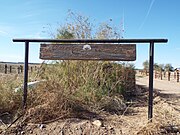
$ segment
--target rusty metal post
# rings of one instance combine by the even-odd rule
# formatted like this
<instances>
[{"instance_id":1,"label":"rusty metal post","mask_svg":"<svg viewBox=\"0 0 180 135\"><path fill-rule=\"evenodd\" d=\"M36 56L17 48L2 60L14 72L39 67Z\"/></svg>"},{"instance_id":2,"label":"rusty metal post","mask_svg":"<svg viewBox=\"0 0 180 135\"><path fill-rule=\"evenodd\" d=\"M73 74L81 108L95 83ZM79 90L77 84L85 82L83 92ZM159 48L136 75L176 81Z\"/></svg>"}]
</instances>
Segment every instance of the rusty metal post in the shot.
<instances>
[{"instance_id":1,"label":"rusty metal post","mask_svg":"<svg viewBox=\"0 0 180 135\"><path fill-rule=\"evenodd\" d=\"M153 113L153 72L154 58L154 42L150 42L149 58L149 96L148 111L148 120L152 121Z\"/></svg>"},{"instance_id":2,"label":"rusty metal post","mask_svg":"<svg viewBox=\"0 0 180 135\"><path fill-rule=\"evenodd\" d=\"M28 64L29 50L29 42L27 41L25 41L25 54L24 69L24 82L23 97L23 108L25 109L27 105L27 90L28 76Z\"/></svg>"},{"instance_id":3,"label":"rusty metal post","mask_svg":"<svg viewBox=\"0 0 180 135\"><path fill-rule=\"evenodd\" d=\"M5 68L4 66L5 70L5 72L3 73L7 74L7 64L5 64Z\"/></svg>"}]
</instances>

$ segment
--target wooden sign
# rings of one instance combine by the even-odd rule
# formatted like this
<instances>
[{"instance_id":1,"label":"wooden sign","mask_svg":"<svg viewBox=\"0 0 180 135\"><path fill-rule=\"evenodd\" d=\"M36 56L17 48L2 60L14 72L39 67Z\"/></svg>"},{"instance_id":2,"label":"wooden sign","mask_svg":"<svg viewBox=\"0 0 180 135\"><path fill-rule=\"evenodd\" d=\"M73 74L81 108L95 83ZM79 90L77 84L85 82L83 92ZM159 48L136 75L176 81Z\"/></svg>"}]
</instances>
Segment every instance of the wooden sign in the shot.
<instances>
[{"instance_id":1,"label":"wooden sign","mask_svg":"<svg viewBox=\"0 0 180 135\"><path fill-rule=\"evenodd\" d=\"M40 51L40 59L49 60L100 60L119 61L132 61L136 60L136 45L134 44L41 44Z\"/></svg>"}]
</instances>

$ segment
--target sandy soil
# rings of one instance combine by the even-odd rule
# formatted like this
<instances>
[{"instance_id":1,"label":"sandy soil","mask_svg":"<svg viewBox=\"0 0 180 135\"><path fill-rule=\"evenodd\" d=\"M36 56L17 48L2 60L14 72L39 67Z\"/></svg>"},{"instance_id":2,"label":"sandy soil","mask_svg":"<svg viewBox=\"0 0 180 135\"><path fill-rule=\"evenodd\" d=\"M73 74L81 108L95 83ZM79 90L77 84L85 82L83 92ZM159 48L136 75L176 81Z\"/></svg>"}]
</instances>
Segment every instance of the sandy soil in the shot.
<instances>
[{"instance_id":1,"label":"sandy soil","mask_svg":"<svg viewBox=\"0 0 180 135\"><path fill-rule=\"evenodd\" d=\"M158 95L162 98L164 98L165 101L171 106L180 112L180 82L176 82L176 80L175 79L171 79L171 81L169 81L165 78L162 80L158 79L154 79L154 90L157 91L158 91ZM144 87L148 88L149 82L149 78L148 76L144 77L140 76L137 76L136 79L136 84Z\"/></svg>"}]
</instances>

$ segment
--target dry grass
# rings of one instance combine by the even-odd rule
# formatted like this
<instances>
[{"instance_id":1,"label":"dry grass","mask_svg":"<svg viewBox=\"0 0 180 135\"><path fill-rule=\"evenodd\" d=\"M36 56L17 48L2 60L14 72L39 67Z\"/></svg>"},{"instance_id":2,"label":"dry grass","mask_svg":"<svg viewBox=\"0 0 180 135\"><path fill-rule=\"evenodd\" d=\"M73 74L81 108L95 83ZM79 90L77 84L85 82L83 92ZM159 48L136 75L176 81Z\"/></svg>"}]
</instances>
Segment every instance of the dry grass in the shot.
<instances>
[{"instance_id":1,"label":"dry grass","mask_svg":"<svg viewBox=\"0 0 180 135\"><path fill-rule=\"evenodd\" d=\"M11 113L11 114L16 112L20 106L21 104L21 93L16 93L14 92L14 88L19 87L22 82L22 77L17 75L2 75L1 73L0 86L0 113L4 113L6 112Z\"/></svg>"},{"instance_id":2,"label":"dry grass","mask_svg":"<svg viewBox=\"0 0 180 135\"><path fill-rule=\"evenodd\" d=\"M44 122L58 118L66 117L91 117L88 115L95 115L95 113L104 110L110 111L119 112L125 109L123 101L124 100L122 95L126 95L126 89L134 89L134 78L135 74L134 70L130 67L126 67L119 64L112 63L106 62L87 62L77 61L73 62L65 61L61 63L52 64L48 65L44 64L41 68L41 72L39 72L39 76L47 81L37 87L36 90L30 92L28 99L28 109L26 119L27 122L29 120L36 123L40 122ZM118 107L110 108L110 104L114 104ZM87 114L87 116L84 116L83 113ZM116 100L113 98L116 97Z\"/></svg>"},{"instance_id":3,"label":"dry grass","mask_svg":"<svg viewBox=\"0 0 180 135\"><path fill-rule=\"evenodd\" d=\"M100 62L88 61L84 62L80 61L64 61L62 62L58 62L54 64L42 64L39 70L30 74L29 81L40 80L44 79L46 81L42 83L36 88L33 90L29 90L28 97L28 106L25 120L37 123L38 122L43 122L55 119L60 117L89 117L89 115L95 115L94 112L98 112L103 110L119 112L125 108L120 106L124 106L123 100L124 100L122 95L126 95L126 90L134 89L135 73L132 67L126 66L119 64L107 62ZM15 116L22 111L22 92L14 92L14 89L22 86L23 82L23 75L7 75L1 74L0 87L0 113L2 114L7 112ZM109 109L110 104L114 104L118 106L117 108ZM82 116L82 113L86 113L86 116ZM117 100L112 100L115 96ZM109 102L104 102L109 99Z\"/></svg>"},{"instance_id":4,"label":"dry grass","mask_svg":"<svg viewBox=\"0 0 180 135\"><path fill-rule=\"evenodd\" d=\"M77 134L90 133L99 135L104 134L111 134L118 135L125 134L132 135L136 134L141 135L173 134L178 134L179 130L180 120L179 122L180 117L179 112L168 104L166 100L159 97L155 97L154 113L154 117L151 123L147 121L147 107L143 104L147 104L147 90L142 88L141 89L138 87L135 92L137 94L132 98L135 102L131 104L124 111L123 115L119 115L118 113L109 114L105 108L109 106L112 107L113 103L121 104L123 98L116 95L112 96L105 95L99 100L99 104L92 101L88 103L83 97L79 98L72 94L63 87L59 81L55 82L55 77L53 81L51 79L40 85L39 85L35 91L30 91L28 99L28 108L26 114L20 122L21 126L23 121L26 123L43 123L47 124L46 130L37 129L37 125L33 126L26 126L18 127L11 132L19 132L24 131L27 133L31 130L33 130L33 133L42 134L54 133L55 134L59 133L60 131L66 134ZM103 126L99 128L92 124L92 119L98 119L102 119ZM66 119L59 121L59 118ZM99 112L97 114L92 112ZM111 112L115 112L114 110Z\"/></svg>"},{"instance_id":5,"label":"dry grass","mask_svg":"<svg viewBox=\"0 0 180 135\"><path fill-rule=\"evenodd\" d=\"M4 74L0 73L0 119L3 119L4 115L5 114L9 114L4 117L8 116L8 117L10 116L15 118L21 113L22 109L22 91L16 92L15 93L15 88L17 88L22 87L23 81L23 75L21 74ZM37 72L34 72L29 74L29 81L35 81L33 80L37 79Z\"/></svg>"}]
</instances>

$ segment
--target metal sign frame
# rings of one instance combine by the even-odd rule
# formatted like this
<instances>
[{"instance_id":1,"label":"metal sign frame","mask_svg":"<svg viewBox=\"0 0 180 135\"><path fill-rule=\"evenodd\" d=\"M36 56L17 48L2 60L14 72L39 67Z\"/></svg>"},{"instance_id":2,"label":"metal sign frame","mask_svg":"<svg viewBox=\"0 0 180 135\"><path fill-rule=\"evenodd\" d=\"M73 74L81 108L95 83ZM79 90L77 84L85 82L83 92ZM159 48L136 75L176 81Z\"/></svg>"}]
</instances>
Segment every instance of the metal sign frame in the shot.
<instances>
[{"instance_id":1,"label":"metal sign frame","mask_svg":"<svg viewBox=\"0 0 180 135\"><path fill-rule=\"evenodd\" d=\"M73 44L86 43L84 44L93 43L97 44L100 43L112 43L116 44L125 43L148 43L150 44L149 49L149 91L148 110L148 120L152 121L153 115L153 74L154 56L154 44L157 43L167 43L168 41L168 39L13 39L13 42L24 42L25 44L25 52L24 71L24 77L23 102L23 108L25 109L27 105L27 92L28 74L28 68L29 50L29 44L30 42L43 43L47 42L50 43L75 43Z\"/></svg>"}]
</instances>

